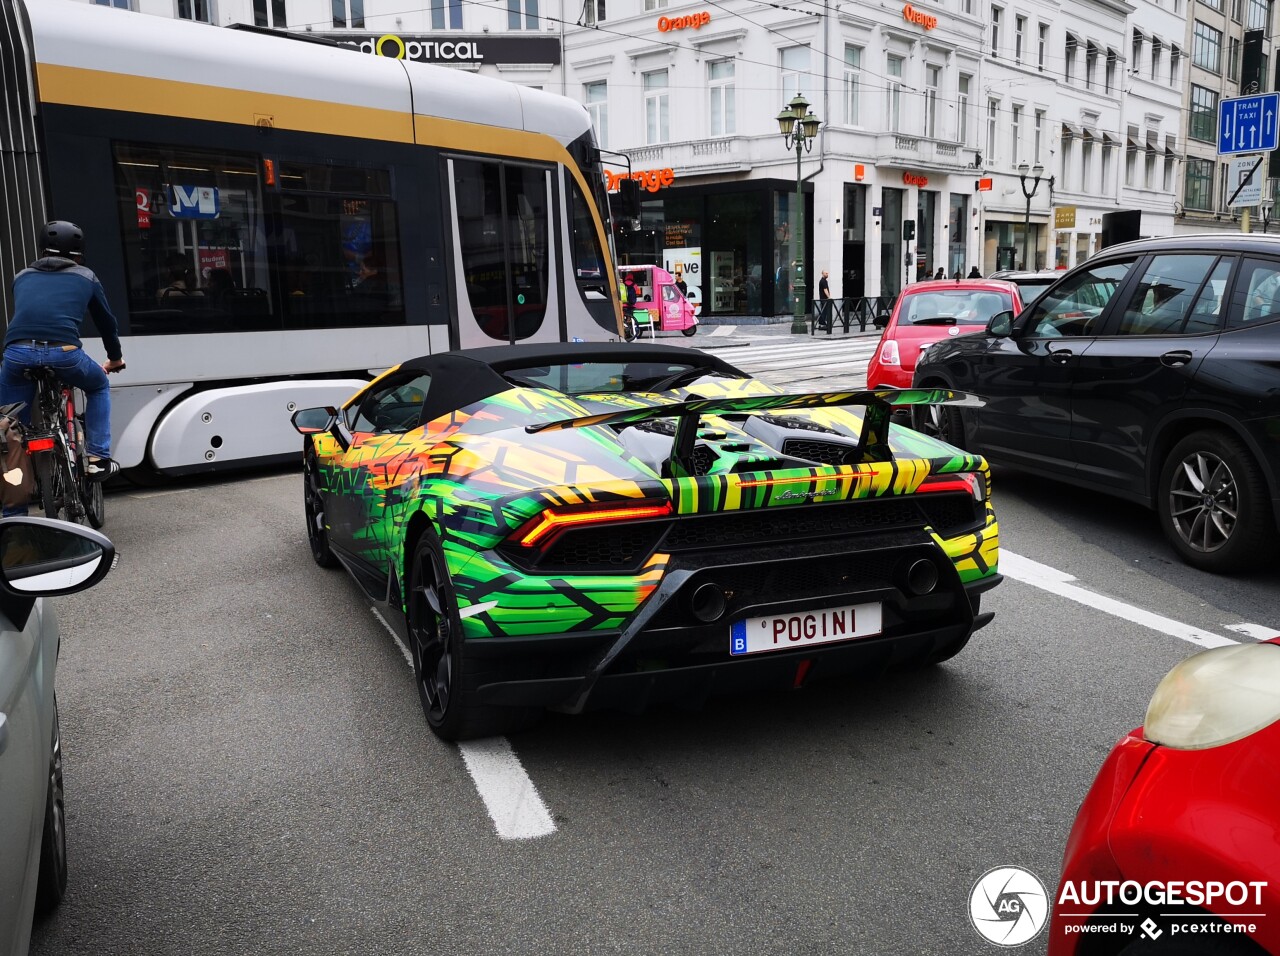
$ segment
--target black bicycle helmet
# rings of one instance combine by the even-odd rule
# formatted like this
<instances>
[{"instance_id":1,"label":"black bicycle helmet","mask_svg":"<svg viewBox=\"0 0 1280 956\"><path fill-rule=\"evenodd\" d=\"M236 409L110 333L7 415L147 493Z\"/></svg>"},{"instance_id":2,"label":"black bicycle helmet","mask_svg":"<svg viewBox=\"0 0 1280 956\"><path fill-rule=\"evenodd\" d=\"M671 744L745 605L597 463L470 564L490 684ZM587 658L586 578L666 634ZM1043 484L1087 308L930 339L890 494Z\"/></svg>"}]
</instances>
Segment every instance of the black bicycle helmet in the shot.
<instances>
[{"instance_id":1,"label":"black bicycle helmet","mask_svg":"<svg viewBox=\"0 0 1280 956\"><path fill-rule=\"evenodd\" d=\"M81 228L70 221L51 221L42 226L37 235L37 246L42 254L54 254L67 257L83 252L84 237Z\"/></svg>"}]
</instances>

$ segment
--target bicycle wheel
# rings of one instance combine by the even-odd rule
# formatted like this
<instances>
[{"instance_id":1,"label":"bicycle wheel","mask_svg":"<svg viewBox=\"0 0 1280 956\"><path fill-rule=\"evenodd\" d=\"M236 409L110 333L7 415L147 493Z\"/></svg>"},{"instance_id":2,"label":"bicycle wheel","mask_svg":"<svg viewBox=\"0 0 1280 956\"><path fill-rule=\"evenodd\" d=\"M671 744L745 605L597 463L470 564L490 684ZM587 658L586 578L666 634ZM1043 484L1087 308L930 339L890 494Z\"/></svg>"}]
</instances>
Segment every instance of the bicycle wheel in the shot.
<instances>
[{"instance_id":1,"label":"bicycle wheel","mask_svg":"<svg viewBox=\"0 0 1280 956\"><path fill-rule=\"evenodd\" d=\"M61 474L56 465L53 452L46 451L37 453L31 456L35 472L42 508L46 517L53 518L63 518L59 489Z\"/></svg>"},{"instance_id":2,"label":"bicycle wheel","mask_svg":"<svg viewBox=\"0 0 1280 956\"><path fill-rule=\"evenodd\" d=\"M85 440L85 428L82 414L76 414L74 421L76 478L81 502L88 522L95 529L101 529L105 523L105 497L102 483L88 480L88 452Z\"/></svg>"}]
</instances>

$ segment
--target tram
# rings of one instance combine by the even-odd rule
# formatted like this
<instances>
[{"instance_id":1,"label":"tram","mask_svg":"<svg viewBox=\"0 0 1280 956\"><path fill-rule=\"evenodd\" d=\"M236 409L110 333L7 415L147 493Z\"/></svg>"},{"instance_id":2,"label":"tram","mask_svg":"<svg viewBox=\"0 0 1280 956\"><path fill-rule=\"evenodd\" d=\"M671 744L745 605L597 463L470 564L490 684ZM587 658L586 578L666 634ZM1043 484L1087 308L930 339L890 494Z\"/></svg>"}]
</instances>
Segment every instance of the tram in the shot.
<instances>
[{"instance_id":1,"label":"tram","mask_svg":"<svg viewBox=\"0 0 1280 956\"><path fill-rule=\"evenodd\" d=\"M600 162L586 109L567 98L452 69L375 56L294 35L207 25L61 0L0 0L0 43L7 108L0 117L0 178L7 222L0 226L0 264L11 276L35 257L34 229L46 219L72 219L86 230L86 264L97 272L119 321L127 369L112 379L113 454L122 466L173 475L289 459L298 453L289 415L296 408L339 403L379 371L417 354L510 342L601 341L623 337ZM85 348L99 358L103 348L90 322L84 329ZM7 280L0 302L11 315Z\"/></svg>"}]
</instances>

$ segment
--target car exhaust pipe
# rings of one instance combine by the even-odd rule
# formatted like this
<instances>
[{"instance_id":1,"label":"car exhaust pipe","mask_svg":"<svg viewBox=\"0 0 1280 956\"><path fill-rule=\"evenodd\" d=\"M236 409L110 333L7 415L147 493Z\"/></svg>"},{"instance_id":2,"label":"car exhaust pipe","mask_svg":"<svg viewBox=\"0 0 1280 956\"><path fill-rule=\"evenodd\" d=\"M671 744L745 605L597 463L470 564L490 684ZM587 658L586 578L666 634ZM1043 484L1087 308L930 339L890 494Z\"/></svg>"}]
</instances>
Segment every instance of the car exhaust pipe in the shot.
<instances>
[{"instance_id":1,"label":"car exhaust pipe","mask_svg":"<svg viewBox=\"0 0 1280 956\"><path fill-rule=\"evenodd\" d=\"M689 608L694 617L702 623L711 623L721 618L727 610L727 600L723 587L711 582L700 585L693 590L689 600Z\"/></svg>"},{"instance_id":2,"label":"car exhaust pipe","mask_svg":"<svg viewBox=\"0 0 1280 956\"><path fill-rule=\"evenodd\" d=\"M906 569L903 579L906 585L905 589L913 596L920 596L928 594L935 590L939 582L939 574L936 564L930 560L921 558L913 561Z\"/></svg>"}]
</instances>

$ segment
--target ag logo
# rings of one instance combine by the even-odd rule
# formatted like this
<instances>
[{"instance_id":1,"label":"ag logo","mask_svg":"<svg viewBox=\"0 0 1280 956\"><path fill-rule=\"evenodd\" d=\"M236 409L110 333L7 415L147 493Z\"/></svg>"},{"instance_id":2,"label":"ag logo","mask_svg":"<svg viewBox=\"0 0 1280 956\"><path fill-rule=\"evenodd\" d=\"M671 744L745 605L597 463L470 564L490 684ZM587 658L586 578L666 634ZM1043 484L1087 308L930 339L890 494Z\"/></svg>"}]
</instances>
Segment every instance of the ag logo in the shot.
<instances>
[{"instance_id":1,"label":"ag logo","mask_svg":"<svg viewBox=\"0 0 1280 956\"><path fill-rule=\"evenodd\" d=\"M1048 899L1044 884L1028 870L1013 865L989 869L975 884L969 897L969 914L975 930L986 940L1004 947L1020 946L1035 938L1046 925L1048 912Z\"/></svg>"}]
</instances>

